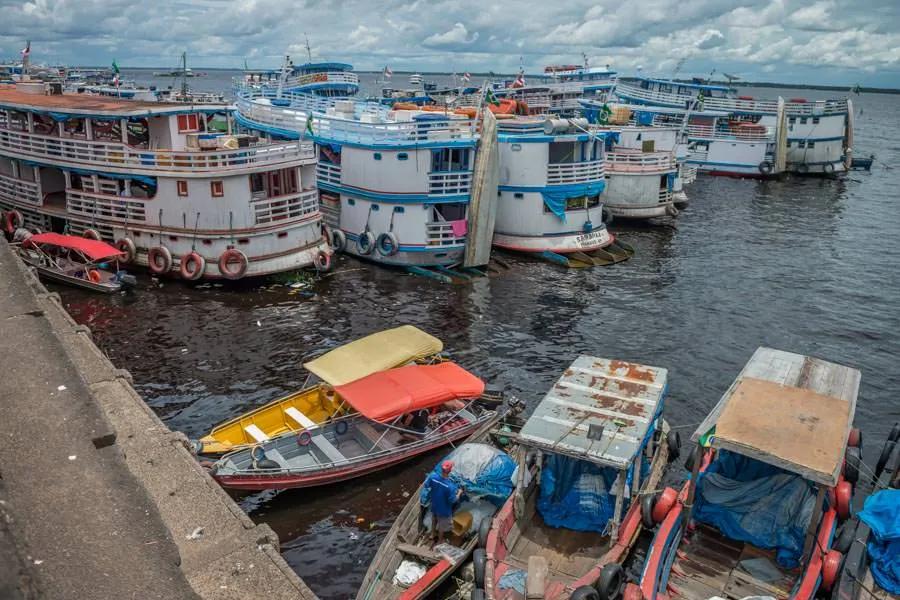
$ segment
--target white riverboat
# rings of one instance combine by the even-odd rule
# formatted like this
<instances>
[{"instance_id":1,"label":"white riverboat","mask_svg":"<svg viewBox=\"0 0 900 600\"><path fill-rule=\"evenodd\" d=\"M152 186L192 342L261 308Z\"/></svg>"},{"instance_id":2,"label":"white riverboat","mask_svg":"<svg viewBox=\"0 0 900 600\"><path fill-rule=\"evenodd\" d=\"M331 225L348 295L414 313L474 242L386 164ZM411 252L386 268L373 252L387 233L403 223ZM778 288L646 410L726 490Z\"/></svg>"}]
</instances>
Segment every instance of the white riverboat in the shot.
<instances>
[{"instance_id":1,"label":"white riverboat","mask_svg":"<svg viewBox=\"0 0 900 600\"><path fill-rule=\"evenodd\" d=\"M329 228L333 248L368 260L400 267L450 267L462 262L467 237L469 204L478 134L473 109L443 112L414 108L392 109L378 103L318 98L304 94L292 94L267 87L240 89L236 105L239 122L245 129L287 139L315 139L319 151L318 180L322 210Z\"/></svg>"},{"instance_id":2,"label":"white riverboat","mask_svg":"<svg viewBox=\"0 0 900 600\"><path fill-rule=\"evenodd\" d=\"M848 170L852 160L853 126L853 112L851 99L838 99L810 101L804 98L762 100L747 96L738 96L736 90L730 87L648 78L636 78L617 82L615 95L624 103L681 109L693 112L716 111L727 113L729 122L743 126L753 125L757 127L754 133L765 136L760 142L775 143L783 137L784 170L802 174L815 173L828 175ZM712 172L750 176L768 176L771 172L763 172L763 161L759 161L756 174L746 172L746 162L726 159L714 161L707 156L704 160ZM701 127L711 127L708 122Z\"/></svg>"},{"instance_id":3,"label":"white riverboat","mask_svg":"<svg viewBox=\"0 0 900 600\"><path fill-rule=\"evenodd\" d=\"M516 79L495 84L494 93L499 98L508 98L524 102L527 106L530 115L547 115L574 116L580 109L580 100L587 99L603 102L607 100L612 90L615 86L616 72L606 68L585 66L575 65L562 65L546 67L542 78L536 82L527 81L523 74Z\"/></svg>"},{"instance_id":4,"label":"white riverboat","mask_svg":"<svg viewBox=\"0 0 900 600\"><path fill-rule=\"evenodd\" d=\"M25 80L13 86L0 86L0 210L4 212L3 224L8 234L20 227L81 235L114 243L124 253L124 262L145 266L158 275L176 274L187 280L260 276L312 266L328 268L332 253L322 235L315 176L314 144L295 141L277 142L233 134L230 106L151 102L75 94L51 93L48 84ZM225 119L228 128L224 134L208 130L213 119Z\"/></svg>"}]
</instances>

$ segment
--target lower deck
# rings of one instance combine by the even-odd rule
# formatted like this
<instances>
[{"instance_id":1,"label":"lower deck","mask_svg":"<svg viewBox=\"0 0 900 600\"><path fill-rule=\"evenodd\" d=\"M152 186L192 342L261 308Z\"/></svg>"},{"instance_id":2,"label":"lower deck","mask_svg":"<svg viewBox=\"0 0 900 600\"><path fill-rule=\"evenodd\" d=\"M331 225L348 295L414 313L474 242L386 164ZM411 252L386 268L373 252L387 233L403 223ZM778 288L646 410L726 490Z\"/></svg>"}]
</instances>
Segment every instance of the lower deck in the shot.
<instances>
[{"instance_id":1,"label":"lower deck","mask_svg":"<svg viewBox=\"0 0 900 600\"><path fill-rule=\"evenodd\" d=\"M729 600L738 600L750 596L770 596L776 598L788 598L800 573L800 569L786 570L776 564L774 551L760 549L749 544L728 539L714 528L700 524L693 534L682 544L677 553L668 582L670 597L700 600L716 596Z\"/></svg>"},{"instance_id":2,"label":"lower deck","mask_svg":"<svg viewBox=\"0 0 900 600\"><path fill-rule=\"evenodd\" d=\"M526 526L521 531L510 552L504 560L514 568L527 569L529 556L540 556L546 559L549 570L549 580L572 583L594 567L607 550L609 537L593 532L580 532L567 529L550 527L544 523L539 513L535 510Z\"/></svg>"}]
</instances>

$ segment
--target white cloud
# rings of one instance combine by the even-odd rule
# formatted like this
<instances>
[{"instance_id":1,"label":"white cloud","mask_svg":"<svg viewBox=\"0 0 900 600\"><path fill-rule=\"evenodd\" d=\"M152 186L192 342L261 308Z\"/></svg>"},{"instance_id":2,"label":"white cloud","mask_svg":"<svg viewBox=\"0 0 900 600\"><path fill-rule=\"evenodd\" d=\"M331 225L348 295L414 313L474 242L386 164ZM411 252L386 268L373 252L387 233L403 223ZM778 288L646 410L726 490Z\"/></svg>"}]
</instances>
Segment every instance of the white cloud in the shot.
<instances>
[{"instance_id":1,"label":"white cloud","mask_svg":"<svg viewBox=\"0 0 900 600\"><path fill-rule=\"evenodd\" d=\"M423 40L423 46L435 48L446 47L452 47L471 44L478 40L479 34L477 31L472 33L471 37L465 25L461 23L457 22L451 29L442 33L432 35Z\"/></svg>"},{"instance_id":2,"label":"white cloud","mask_svg":"<svg viewBox=\"0 0 900 600\"><path fill-rule=\"evenodd\" d=\"M713 29L708 29L695 43L695 47L699 49L704 50L723 45L725 42L725 37L719 30Z\"/></svg>"}]
</instances>

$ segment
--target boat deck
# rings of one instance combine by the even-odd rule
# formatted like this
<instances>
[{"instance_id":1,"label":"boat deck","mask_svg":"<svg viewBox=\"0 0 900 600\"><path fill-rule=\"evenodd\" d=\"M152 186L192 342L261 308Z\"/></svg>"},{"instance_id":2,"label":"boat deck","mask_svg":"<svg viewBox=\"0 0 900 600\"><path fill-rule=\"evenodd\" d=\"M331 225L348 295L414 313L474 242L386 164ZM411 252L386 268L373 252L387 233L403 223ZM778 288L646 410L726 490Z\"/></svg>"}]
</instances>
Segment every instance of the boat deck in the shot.
<instances>
[{"instance_id":1,"label":"boat deck","mask_svg":"<svg viewBox=\"0 0 900 600\"><path fill-rule=\"evenodd\" d=\"M551 580L571 583L579 578L596 565L599 558L603 556L608 549L608 536L602 536L594 532L581 532L560 528L551 528L545 524L536 510L526 527L522 530L511 551L504 561L520 569L527 569L529 556L543 556L547 561Z\"/></svg>"},{"instance_id":2,"label":"boat deck","mask_svg":"<svg viewBox=\"0 0 900 600\"><path fill-rule=\"evenodd\" d=\"M777 598L788 598L799 573L799 568L789 571L780 568L775 561L775 552L760 549L749 544L729 540L714 528L700 524L689 541L683 544L677 553L669 580L670 595L674 598L703 599L715 596L736 600L750 596L771 596ZM748 567L757 572L756 577L748 571ZM764 576L760 571L770 573L772 577Z\"/></svg>"}]
</instances>

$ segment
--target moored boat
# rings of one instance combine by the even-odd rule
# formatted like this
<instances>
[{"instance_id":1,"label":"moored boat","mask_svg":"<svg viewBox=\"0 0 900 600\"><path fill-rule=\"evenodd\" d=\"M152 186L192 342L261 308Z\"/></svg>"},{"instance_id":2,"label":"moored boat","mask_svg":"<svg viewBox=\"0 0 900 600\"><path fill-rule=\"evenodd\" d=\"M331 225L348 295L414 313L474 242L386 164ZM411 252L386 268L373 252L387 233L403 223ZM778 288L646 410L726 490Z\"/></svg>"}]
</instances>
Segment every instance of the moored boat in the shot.
<instances>
[{"instance_id":1,"label":"moored boat","mask_svg":"<svg viewBox=\"0 0 900 600\"><path fill-rule=\"evenodd\" d=\"M350 414L333 419L319 426L309 422L299 434L288 433L245 449L226 454L210 468L214 477L223 487L246 490L285 489L317 486L342 481L380 470L469 436L496 415L496 411L486 407L481 400L485 387L481 380L454 363L448 361L433 365L409 365L377 373L334 388L336 395L353 410Z\"/></svg>"},{"instance_id":2,"label":"moored boat","mask_svg":"<svg viewBox=\"0 0 900 600\"><path fill-rule=\"evenodd\" d=\"M677 434L671 433L661 414L667 387L667 370L623 361L581 356L574 361L540 403L519 433L518 440L534 460L525 460L526 453L520 452L519 475L515 491L494 517L483 548L473 552L476 592L479 597L501 600L617 597L625 580L621 564L627 558L642 528L642 501L637 500L657 488L669 457L677 455Z\"/></svg>"},{"instance_id":3,"label":"moored boat","mask_svg":"<svg viewBox=\"0 0 900 600\"><path fill-rule=\"evenodd\" d=\"M639 585L630 583L625 593L628 598L663 599L672 597L699 600L714 596L734 600L754 595L806 600L814 597L820 589L831 589L843 557L833 546L836 524L849 516L853 482L859 470L859 431L851 430L860 379L859 370L822 360L768 348L759 348L691 439L697 446L689 461L692 475L679 494L667 487L654 508L651 520L660 523L647 556Z\"/></svg>"},{"instance_id":4,"label":"moored boat","mask_svg":"<svg viewBox=\"0 0 900 600\"><path fill-rule=\"evenodd\" d=\"M102 241L75 236L52 233L42 233L31 235L25 232L24 238L17 246L18 254L24 263L34 268L40 277L69 285L103 293L114 293L134 285L134 278L118 268L118 259L122 254L120 250Z\"/></svg>"},{"instance_id":5,"label":"moored boat","mask_svg":"<svg viewBox=\"0 0 900 600\"><path fill-rule=\"evenodd\" d=\"M310 374L319 378L320 382L242 414L216 426L204 437L191 443L198 454L207 455L221 454L266 441L281 434L305 430L309 423L317 426L334 417L346 414L347 410L335 397L334 387L365 377L376 372L414 362L426 363L438 361L444 344L437 338L411 325L410 324L374 333L334 349L303 365Z\"/></svg>"}]
</instances>

